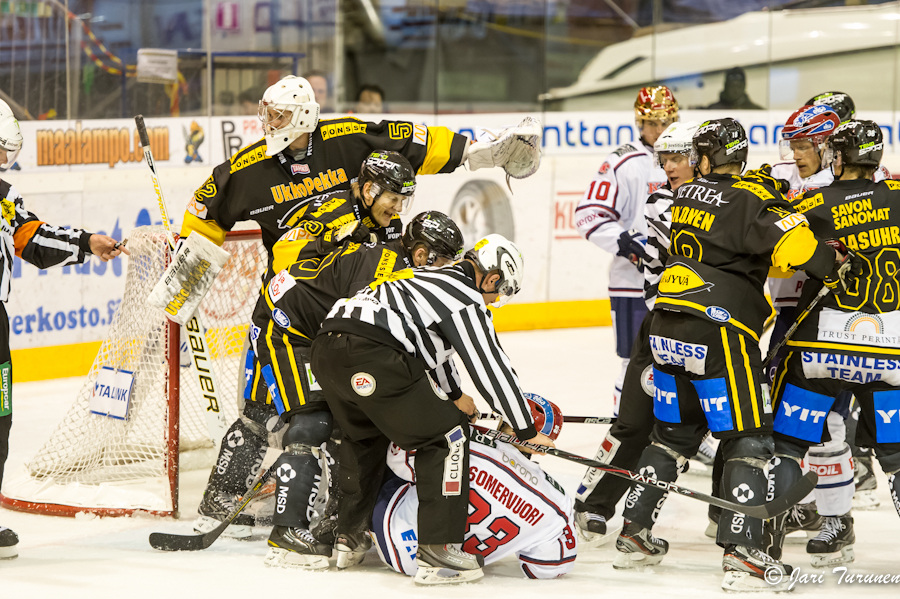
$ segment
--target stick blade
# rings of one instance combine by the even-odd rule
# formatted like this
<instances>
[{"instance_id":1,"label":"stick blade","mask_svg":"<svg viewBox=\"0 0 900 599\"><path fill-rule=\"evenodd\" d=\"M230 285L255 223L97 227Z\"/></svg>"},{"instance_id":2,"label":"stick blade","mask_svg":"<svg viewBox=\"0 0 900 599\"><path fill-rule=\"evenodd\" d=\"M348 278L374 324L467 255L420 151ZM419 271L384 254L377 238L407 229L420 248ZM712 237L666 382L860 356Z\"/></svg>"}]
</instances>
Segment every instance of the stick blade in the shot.
<instances>
[{"instance_id":1,"label":"stick blade","mask_svg":"<svg viewBox=\"0 0 900 599\"><path fill-rule=\"evenodd\" d=\"M155 549L162 551L196 551L205 549L210 545L205 542L207 534L193 535L180 535L164 533L151 533L149 540L151 546Z\"/></svg>"},{"instance_id":2,"label":"stick blade","mask_svg":"<svg viewBox=\"0 0 900 599\"><path fill-rule=\"evenodd\" d=\"M807 495L815 489L818 481L818 475L811 471L806 473L803 477L796 482L784 493L778 497L762 506L754 506L755 510L748 509L745 514L752 517L757 517L763 519L769 519L774 517L787 511L804 499ZM750 513L755 511L761 513Z\"/></svg>"}]
</instances>

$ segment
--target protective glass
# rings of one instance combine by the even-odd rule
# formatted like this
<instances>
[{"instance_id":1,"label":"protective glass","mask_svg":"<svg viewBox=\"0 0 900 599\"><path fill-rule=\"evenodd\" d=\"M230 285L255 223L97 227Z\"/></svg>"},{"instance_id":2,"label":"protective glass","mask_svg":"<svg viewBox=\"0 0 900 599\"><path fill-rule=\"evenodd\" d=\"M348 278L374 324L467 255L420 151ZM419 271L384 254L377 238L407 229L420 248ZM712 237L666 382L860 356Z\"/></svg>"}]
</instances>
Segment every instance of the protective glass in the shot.
<instances>
[{"instance_id":1,"label":"protective glass","mask_svg":"<svg viewBox=\"0 0 900 599\"><path fill-rule=\"evenodd\" d=\"M4 147L3 148L6 152L6 159L4 163L0 163L0 171L5 171L9 169L16 161L19 153L21 149L21 145L12 149Z\"/></svg>"}]
</instances>

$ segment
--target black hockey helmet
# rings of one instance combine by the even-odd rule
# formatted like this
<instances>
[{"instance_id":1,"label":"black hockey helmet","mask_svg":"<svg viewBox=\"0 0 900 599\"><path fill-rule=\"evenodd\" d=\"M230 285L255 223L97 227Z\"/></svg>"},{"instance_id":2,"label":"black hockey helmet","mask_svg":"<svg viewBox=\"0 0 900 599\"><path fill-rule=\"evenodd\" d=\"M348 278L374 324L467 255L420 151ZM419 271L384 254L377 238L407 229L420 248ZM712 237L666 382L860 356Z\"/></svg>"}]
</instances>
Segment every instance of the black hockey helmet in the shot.
<instances>
[{"instance_id":1,"label":"black hockey helmet","mask_svg":"<svg viewBox=\"0 0 900 599\"><path fill-rule=\"evenodd\" d=\"M428 251L428 257L427 264L431 266L438 257L446 258L454 262L461 260L463 256L464 244L462 233L454 221L446 215L437 211L429 211L418 214L407 225L401 241L403 246L411 256L417 244L424 244Z\"/></svg>"},{"instance_id":2,"label":"black hockey helmet","mask_svg":"<svg viewBox=\"0 0 900 599\"><path fill-rule=\"evenodd\" d=\"M390 191L404 196L403 209L399 212L405 215L412 203L416 187L416 173L409 161L401 154L397 152L384 150L377 150L368 155L362 165L358 181L360 192L366 183L372 182L375 188L371 191L375 200L385 191Z\"/></svg>"},{"instance_id":3,"label":"black hockey helmet","mask_svg":"<svg viewBox=\"0 0 900 599\"><path fill-rule=\"evenodd\" d=\"M813 106L820 105L825 105L831 108L837 113L841 123L843 123L853 118L855 114L855 104L850 96L842 92L834 91L820 94L808 100L805 104Z\"/></svg>"},{"instance_id":4,"label":"black hockey helmet","mask_svg":"<svg viewBox=\"0 0 900 599\"><path fill-rule=\"evenodd\" d=\"M832 136L828 138L828 149L832 151L831 160L841 154L842 165L854 165L866 167L878 167L883 156L884 146L883 134L880 127L875 122L866 120L851 120L840 125Z\"/></svg>"},{"instance_id":5,"label":"black hockey helmet","mask_svg":"<svg viewBox=\"0 0 900 599\"><path fill-rule=\"evenodd\" d=\"M703 122L693 136L691 162L698 165L703 155L709 158L711 168L733 163L746 163L749 142L745 130L739 122L732 118L722 118Z\"/></svg>"}]
</instances>

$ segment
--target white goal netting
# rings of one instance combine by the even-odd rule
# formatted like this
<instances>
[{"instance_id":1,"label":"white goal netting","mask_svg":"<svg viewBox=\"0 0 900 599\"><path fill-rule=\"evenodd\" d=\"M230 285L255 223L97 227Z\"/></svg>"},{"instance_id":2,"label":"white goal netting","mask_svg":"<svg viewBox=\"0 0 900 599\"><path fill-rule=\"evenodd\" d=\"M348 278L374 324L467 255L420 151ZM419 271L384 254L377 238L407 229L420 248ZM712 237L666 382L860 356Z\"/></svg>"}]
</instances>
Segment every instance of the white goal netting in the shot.
<instances>
[{"instance_id":1,"label":"white goal netting","mask_svg":"<svg viewBox=\"0 0 900 599\"><path fill-rule=\"evenodd\" d=\"M24 475L4 486L3 504L9 507L62 515L85 511L121 515L138 509L167 515L177 510L177 472L179 460L183 467L209 467L216 453L206 422L207 400L202 397L182 331L182 347L177 347L178 325L171 325L162 311L147 304L145 299L168 265L168 254L164 227L137 227L128 238L130 255L123 299L81 390L65 417L35 457L27 463ZM257 232L230 233L223 247L232 254L197 313L207 329L208 352L218 381L220 407L228 424L236 419L244 381L243 359L248 327L266 265L266 254ZM100 372L104 367L133 373L134 381L125 420L90 412L91 398Z\"/></svg>"}]
</instances>

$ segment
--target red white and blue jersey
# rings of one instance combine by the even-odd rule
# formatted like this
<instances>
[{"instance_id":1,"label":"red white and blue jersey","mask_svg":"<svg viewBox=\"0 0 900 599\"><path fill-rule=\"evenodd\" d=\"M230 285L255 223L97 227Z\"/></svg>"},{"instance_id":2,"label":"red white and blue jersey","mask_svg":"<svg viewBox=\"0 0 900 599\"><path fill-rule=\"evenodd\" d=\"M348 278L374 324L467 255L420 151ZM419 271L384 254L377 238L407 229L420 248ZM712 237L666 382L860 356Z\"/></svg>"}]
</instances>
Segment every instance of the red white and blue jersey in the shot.
<instances>
[{"instance_id":1,"label":"red white and blue jersey","mask_svg":"<svg viewBox=\"0 0 900 599\"><path fill-rule=\"evenodd\" d=\"M511 445L494 441L473 431L470 449L468 525L462 549L467 552L482 555L487 565L511 555L517 556L521 572L528 578L541 579L560 577L572 569L577 555L573 502L558 483ZM388 464L396 475L381 490L373 516L372 528L379 554L383 562L398 572L411 576L416 574L418 498L414 481L414 452L409 453L392 444L388 453Z\"/></svg>"},{"instance_id":2,"label":"red white and blue jersey","mask_svg":"<svg viewBox=\"0 0 900 599\"><path fill-rule=\"evenodd\" d=\"M655 159L653 149L639 140L621 145L606 158L576 208L576 228L583 237L614 256L610 270L609 297L644 298L644 276L628 259L616 255L619 250L618 239L623 232L634 230L646 234L647 227L644 215L644 207L649 195L661 188L667 181L666 175Z\"/></svg>"}]
</instances>

